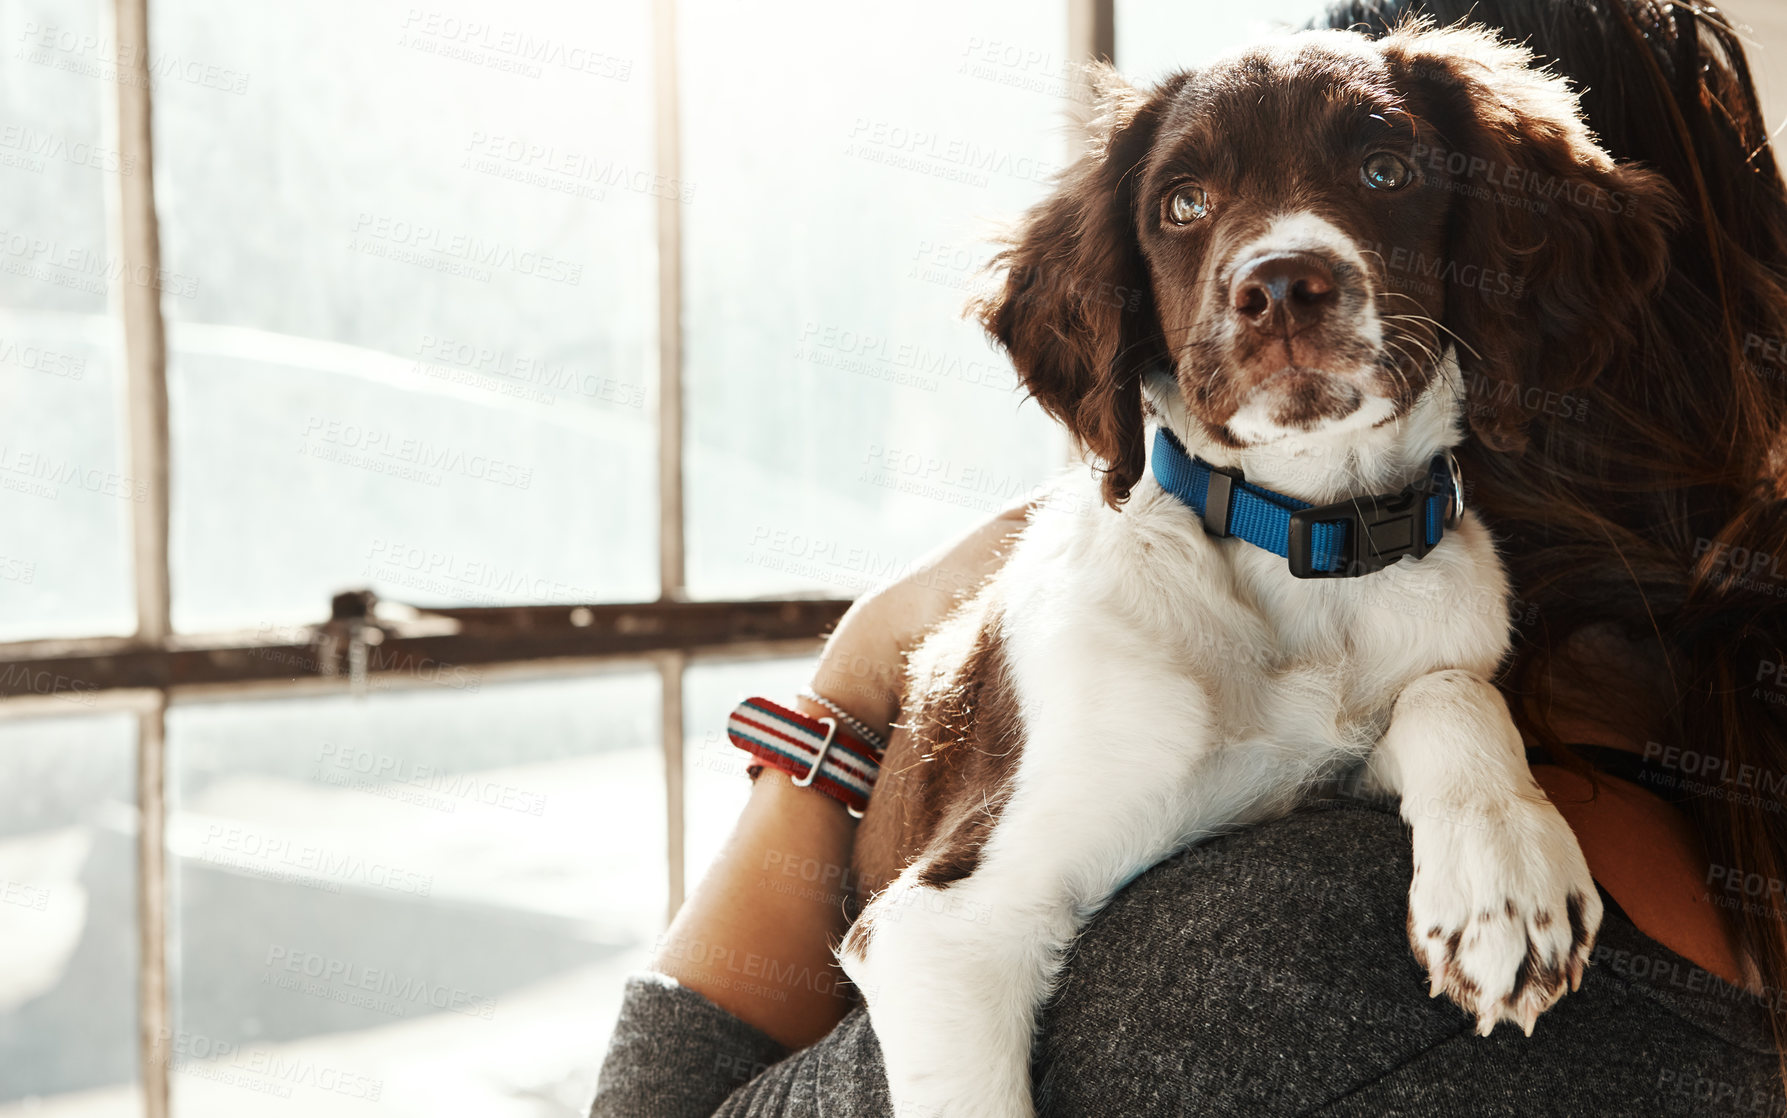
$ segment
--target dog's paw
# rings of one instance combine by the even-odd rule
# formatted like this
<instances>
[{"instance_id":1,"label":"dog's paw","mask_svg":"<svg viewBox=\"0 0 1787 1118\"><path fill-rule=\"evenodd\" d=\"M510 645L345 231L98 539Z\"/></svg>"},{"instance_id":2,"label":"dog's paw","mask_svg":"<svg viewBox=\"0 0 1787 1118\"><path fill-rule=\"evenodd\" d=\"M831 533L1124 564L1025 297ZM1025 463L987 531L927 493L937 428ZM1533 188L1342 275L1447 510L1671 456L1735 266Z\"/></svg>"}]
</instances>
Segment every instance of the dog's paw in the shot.
<instances>
[{"instance_id":1,"label":"dog's paw","mask_svg":"<svg viewBox=\"0 0 1787 1118\"><path fill-rule=\"evenodd\" d=\"M1601 921L1603 906L1573 832L1536 786L1525 797L1477 807L1441 807L1411 812L1415 873L1410 892L1408 932L1412 948L1430 975L1430 997L1443 993L1477 1020L1478 1035L1488 1036L1500 1020L1512 1021L1531 1036L1536 1019L1567 991L1579 988Z\"/></svg>"}]
</instances>

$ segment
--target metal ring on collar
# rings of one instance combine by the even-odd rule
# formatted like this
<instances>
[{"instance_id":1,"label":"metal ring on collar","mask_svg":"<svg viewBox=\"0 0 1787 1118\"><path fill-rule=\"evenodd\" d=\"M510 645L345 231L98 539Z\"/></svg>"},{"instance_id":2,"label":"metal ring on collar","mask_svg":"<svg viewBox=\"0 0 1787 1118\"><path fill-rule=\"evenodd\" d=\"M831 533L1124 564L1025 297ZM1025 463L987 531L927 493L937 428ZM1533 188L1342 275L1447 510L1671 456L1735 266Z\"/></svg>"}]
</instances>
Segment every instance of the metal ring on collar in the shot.
<instances>
[{"instance_id":1,"label":"metal ring on collar","mask_svg":"<svg viewBox=\"0 0 1787 1118\"><path fill-rule=\"evenodd\" d=\"M1464 494L1462 472L1453 450L1449 449L1445 453L1446 464L1452 480L1452 497L1451 508L1445 522L1446 528L1455 528L1462 516L1464 505Z\"/></svg>"}]
</instances>

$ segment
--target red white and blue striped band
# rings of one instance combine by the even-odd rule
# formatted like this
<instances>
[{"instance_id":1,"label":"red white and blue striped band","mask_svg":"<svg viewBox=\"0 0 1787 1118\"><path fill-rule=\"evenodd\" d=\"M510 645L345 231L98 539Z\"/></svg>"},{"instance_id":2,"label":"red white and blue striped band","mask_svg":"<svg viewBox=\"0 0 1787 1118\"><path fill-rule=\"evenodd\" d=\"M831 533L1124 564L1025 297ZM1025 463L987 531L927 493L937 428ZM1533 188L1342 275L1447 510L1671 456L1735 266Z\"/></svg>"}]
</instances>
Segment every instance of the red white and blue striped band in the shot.
<instances>
[{"instance_id":1,"label":"red white and blue striped band","mask_svg":"<svg viewBox=\"0 0 1787 1118\"><path fill-rule=\"evenodd\" d=\"M758 696L741 701L728 718L727 733L732 743L766 764L792 774L797 784L809 785L844 804L855 815L864 811L879 771L880 753L833 718L812 718Z\"/></svg>"}]
</instances>

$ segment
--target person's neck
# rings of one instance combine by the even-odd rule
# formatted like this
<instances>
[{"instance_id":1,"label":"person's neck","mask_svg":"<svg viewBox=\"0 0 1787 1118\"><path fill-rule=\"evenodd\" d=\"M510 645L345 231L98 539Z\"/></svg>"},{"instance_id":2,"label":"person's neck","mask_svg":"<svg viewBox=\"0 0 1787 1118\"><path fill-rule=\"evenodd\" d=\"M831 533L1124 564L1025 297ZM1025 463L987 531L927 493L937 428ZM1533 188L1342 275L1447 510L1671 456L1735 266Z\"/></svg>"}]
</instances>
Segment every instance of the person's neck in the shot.
<instances>
[{"instance_id":1,"label":"person's neck","mask_svg":"<svg viewBox=\"0 0 1787 1118\"><path fill-rule=\"evenodd\" d=\"M1732 985L1760 990L1759 972L1743 951L1727 912L1712 904L1706 850L1689 818L1650 789L1603 774L1593 786L1579 774L1554 764L1536 764L1532 774L1575 831L1593 875L1642 932ZM1564 743L1603 746L1641 754L1664 734L1665 704L1674 691L1666 657L1652 644L1628 641L1604 625L1582 630L1564 644L1539 698L1550 730Z\"/></svg>"}]
</instances>

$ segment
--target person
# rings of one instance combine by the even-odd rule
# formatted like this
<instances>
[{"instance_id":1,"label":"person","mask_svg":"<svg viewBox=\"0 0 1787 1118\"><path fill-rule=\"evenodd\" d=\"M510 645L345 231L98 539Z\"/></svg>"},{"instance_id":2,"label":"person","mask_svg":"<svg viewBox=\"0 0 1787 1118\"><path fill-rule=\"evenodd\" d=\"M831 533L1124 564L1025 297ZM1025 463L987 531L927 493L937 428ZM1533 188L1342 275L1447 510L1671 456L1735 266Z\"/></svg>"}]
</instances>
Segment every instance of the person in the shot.
<instances>
[{"instance_id":1,"label":"person","mask_svg":"<svg viewBox=\"0 0 1787 1118\"><path fill-rule=\"evenodd\" d=\"M1460 448L1473 505L1497 533L1516 593L1517 647L1503 686L1541 785L1575 830L1608 910L1587 977L1525 1036L1508 1027L1479 1039L1468 1016L1428 992L1404 929L1411 849L1394 805L1340 793L1315 800L1284 818L1198 845L1137 877L1083 931L1043 1020L1032 1071L1040 1114L1609 1115L1783 1113L1787 1018L1787 572L1787 519L1780 499L1787 395L1787 202L1737 31L1702 0L1346 0L1314 23L1381 34L1411 13L1496 26L1570 77L1605 148L1663 172L1688 202L1665 288L1631 348L1578 384L1550 385L1529 402L1531 439L1518 451ZM866 1116L891 1114L873 1029L830 960L844 925L853 819L839 805L768 769L756 781L733 836L662 941L650 973L630 979L591 1115ZM883 734L897 715L900 653L997 564L1024 511L1010 509L934 556L911 577L857 601L824 648L813 686Z\"/></svg>"}]
</instances>

